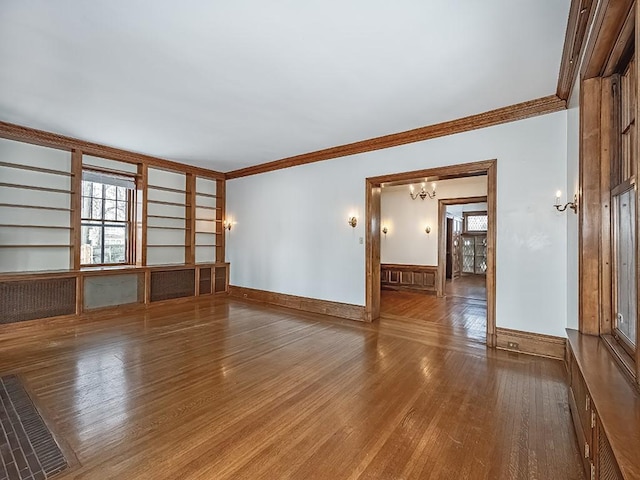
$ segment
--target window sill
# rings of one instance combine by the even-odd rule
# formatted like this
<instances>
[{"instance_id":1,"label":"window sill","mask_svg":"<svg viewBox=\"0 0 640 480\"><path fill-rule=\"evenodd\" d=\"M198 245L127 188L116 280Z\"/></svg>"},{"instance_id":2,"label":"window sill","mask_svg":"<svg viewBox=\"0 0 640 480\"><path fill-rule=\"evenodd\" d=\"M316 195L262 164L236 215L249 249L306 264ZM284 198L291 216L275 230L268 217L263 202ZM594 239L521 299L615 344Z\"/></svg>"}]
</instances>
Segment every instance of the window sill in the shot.
<instances>
[{"instance_id":1,"label":"window sill","mask_svg":"<svg viewBox=\"0 0 640 480\"><path fill-rule=\"evenodd\" d=\"M633 359L624 348L621 347L616 339L611 335L602 335L601 337L607 349L624 374L631 382L634 386L636 383L635 364Z\"/></svg>"}]
</instances>

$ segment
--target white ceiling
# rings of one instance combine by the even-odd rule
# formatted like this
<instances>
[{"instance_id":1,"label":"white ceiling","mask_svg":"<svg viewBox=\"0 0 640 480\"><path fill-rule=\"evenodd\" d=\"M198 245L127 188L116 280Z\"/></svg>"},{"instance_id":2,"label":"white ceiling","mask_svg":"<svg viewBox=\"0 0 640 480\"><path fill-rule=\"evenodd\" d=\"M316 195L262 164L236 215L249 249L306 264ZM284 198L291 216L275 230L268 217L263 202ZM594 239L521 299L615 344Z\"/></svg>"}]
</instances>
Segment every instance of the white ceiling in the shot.
<instances>
[{"instance_id":1,"label":"white ceiling","mask_svg":"<svg viewBox=\"0 0 640 480\"><path fill-rule=\"evenodd\" d=\"M221 171L225 171L449 120L555 93L570 0L224 0L101 0L0 0L0 120L6 121Z\"/></svg>"}]
</instances>

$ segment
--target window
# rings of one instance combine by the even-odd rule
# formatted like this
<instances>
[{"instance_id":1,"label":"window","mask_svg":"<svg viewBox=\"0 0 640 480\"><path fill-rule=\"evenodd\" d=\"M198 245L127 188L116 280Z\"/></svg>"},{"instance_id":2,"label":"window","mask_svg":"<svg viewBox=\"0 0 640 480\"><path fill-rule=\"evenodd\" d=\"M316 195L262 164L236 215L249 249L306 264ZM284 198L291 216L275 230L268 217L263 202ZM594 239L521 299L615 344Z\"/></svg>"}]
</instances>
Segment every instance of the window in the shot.
<instances>
[{"instance_id":1,"label":"window","mask_svg":"<svg viewBox=\"0 0 640 480\"><path fill-rule=\"evenodd\" d=\"M481 212L463 212L464 222L463 230L467 233L483 233L487 231L488 221L488 216L486 211Z\"/></svg>"},{"instance_id":2,"label":"window","mask_svg":"<svg viewBox=\"0 0 640 480\"><path fill-rule=\"evenodd\" d=\"M631 50L613 78L613 142L610 177L611 215L611 225L612 289L611 294L612 316L612 334L623 349L633 356L637 345L637 294L636 271L636 193L635 189L637 156L635 115L636 105L635 84L635 58Z\"/></svg>"},{"instance_id":3,"label":"window","mask_svg":"<svg viewBox=\"0 0 640 480\"><path fill-rule=\"evenodd\" d=\"M135 193L135 178L90 170L84 170L82 182L81 243L81 264L86 265L124 264L133 263L131 243L133 238L131 229L133 197Z\"/></svg>"}]
</instances>

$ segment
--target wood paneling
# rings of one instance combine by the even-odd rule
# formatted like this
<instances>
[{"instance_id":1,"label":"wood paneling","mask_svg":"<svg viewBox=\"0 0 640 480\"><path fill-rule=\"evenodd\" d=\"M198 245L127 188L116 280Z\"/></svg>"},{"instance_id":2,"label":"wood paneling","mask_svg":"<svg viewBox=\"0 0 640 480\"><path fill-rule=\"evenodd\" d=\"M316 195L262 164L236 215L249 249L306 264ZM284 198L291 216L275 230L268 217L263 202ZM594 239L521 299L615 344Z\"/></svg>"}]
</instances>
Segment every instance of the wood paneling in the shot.
<instances>
[{"instance_id":1,"label":"wood paneling","mask_svg":"<svg viewBox=\"0 0 640 480\"><path fill-rule=\"evenodd\" d=\"M125 311L148 307L152 300L152 272L162 273L171 278L171 272L208 268L215 270L215 293L227 293L229 277L229 263L224 264L203 264L187 268L183 265L144 267L128 266L87 268L77 271L66 271L30 273L8 273L0 274L0 333L13 329L15 322L21 322L36 325L47 325L51 317L74 320L83 313L84 295L83 286L85 277L94 276L123 275L130 273L141 273L145 283L139 286L143 303L136 306L117 306L101 308L100 314L111 311ZM188 294L195 295L195 279L186 281L178 280L164 290L157 290L158 276L155 276L156 287L153 298L154 305L169 299L169 303L177 301ZM51 290L47 285L54 285L66 279L74 284L73 308L66 306L62 309L55 307L56 302L68 303L69 297ZM15 292L15 284L21 284L19 296ZM2 312L3 305L7 310ZM54 305L50 308L45 306Z\"/></svg>"},{"instance_id":2,"label":"wood paneling","mask_svg":"<svg viewBox=\"0 0 640 480\"><path fill-rule=\"evenodd\" d=\"M84 154L136 164L141 163L146 165L181 172L190 173L208 178L221 179L226 178L223 173L166 160L151 156L128 151L81 140L74 138L34 129L5 122L0 122L0 137L19 141L71 151L74 149L81 150Z\"/></svg>"},{"instance_id":3,"label":"wood paneling","mask_svg":"<svg viewBox=\"0 0 640 480\"><path fill-rule=\"evenodd\" d=\"M615 49L616 42L623 30L625 20L629 14L633 4L633 0L600 0L594 16L593 25L589 39L586 47L581 69L581 78L588 79L604 74L610 59Z\"/></svg>"},{"instance_id":4,"label":"wood paneling","mask_svg":"<svg viewBox=\"0 0 640 480\"><path fill-rule=\"evenodd\" d=\"M185 223L186 227L185 232L185 264L191 264L195 263L196 251L196 177L192 174L187 174L185 181L186 190L185 191L185 199L186 203L185 208Z\"/></svg>"},{"instance_id":5,"label":"wood paneling","mask_svg":"<svg viewBox=\"0 0 640 480\"><path fill-rule=\"evenodd\" d=\"M422 141L515 121L559 111L566 108L566 101L554 95L537 99L450 121L423 127L403 132L388 135L291 157L227 172L226 178L232 179L320 161Z\"/></svg>"},{"instance_id":6,"label":"wood paneling","mask_svg":"<svg viewBox=\"0 0 640 480\"><path fill-rule=\"evenodd\" d=\"M501 327L497 327L496 331L497 337L497 343L496 347L499 349L540 356L563 360L565 359L565 349L566 341L564 338L509 329Z\"/></svg>"},{"instance_id":7,"label":"wood paneling","mask_svg":"<svg viewBox=\"0 0 640 480\"><path fill-rule=\"evenodd\" d=\"M630 479L640 478L640 464L637 453L640 449L640 394L629 382L605 347L602 340L596 336L584 335L572 329L567 329L568 339L568 346L571 350L570 358L572 362L571 389L576 399L577 416L580 420L580 425L576 425L576 430L581 427L585 433L583 435L593 450L590 455L602 480L621 478ZM615 477L617 467L623 477ZM606 435L606 443L598 436ZM595 415L592 419L590 411ZM582 403L581 398L587 399ZM601 459L600 454L606 455Z\"/></svg>"},{"instance_id":8,"label":"wood paneling","mask_svg":"<svg viewBox=\"0 0 640 480\"><path fill-rule=\"evenodd\" d=\"M302 479L412 479L465 480L504 479L584 480L568 412L564 369L561 362L485 349L483 344L464 345L449 336L418 329L415 324L384 318L374 324L351 322L319 315L273 308L224 297L207 297L196 302L99 319L89 316L70 328L62 326L0 337L4 371L17 372L33 393L33 397L78 455L78 464L55 480L86 479L213 479L217 480Z\"/></svg>"},{"instance_id":9,"label":"wood paneling","mask_svg":"<svg viewBox=\"0 0 640 480\"><path fill-rule=\"evenodd\" d=\"M273 305L280 306L307 312L318 313L352 320L365 321L365 310L363 306L342 303L310 298L253 289L231 285L229 289L230 296L242 299L251 300Z\"/></svg>"},{"instance_id":10,"label":"wood paneling","mask_svg":"<svg viewBox=\"0 0 640 480\"><path fill-rule=\"evenodd\" d=\"M579 219L579 270L580 274L579 291L579 313L580 331L589 334L598 335L600 331L600 266L601 262L600 241L602 223L601 208L600 172L601 160L601 78L583 80L581 90L580 145L580 192L578 213Z\"/></svg>"},{"instance_id":11,"label":"wood paneling","mask_svg":"<svg viewBox=\"0 0 640 480\"><path fill-rule=\"evenodd\" d=\"M580 61L586 44L588 33L594 18L597 1L591 0L572 0L571 3L561 62L556 94L560 98L566 100L570 98L571 92L578 75L580 65Z\"/></svg>"},{"instance_id":12,"label":"wood paneling","mask_svg":"<svg viewBox=\"0 0 640 480\"><path fill-rule=\"evenodd\" d=\"M405 290L432 292L436 292L436 281L438 277L438 266L394 264L381 264L381 278L380 283L382 289Z\"/></svg>"}]
</instances>

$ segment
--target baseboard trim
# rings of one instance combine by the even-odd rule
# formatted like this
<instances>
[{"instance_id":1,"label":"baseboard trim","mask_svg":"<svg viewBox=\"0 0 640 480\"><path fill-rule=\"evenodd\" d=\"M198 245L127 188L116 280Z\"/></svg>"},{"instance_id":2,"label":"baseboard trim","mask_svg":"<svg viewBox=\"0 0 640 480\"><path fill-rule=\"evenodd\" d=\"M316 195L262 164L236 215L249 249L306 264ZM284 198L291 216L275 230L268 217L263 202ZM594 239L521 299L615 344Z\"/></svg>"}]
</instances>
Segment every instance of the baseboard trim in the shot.
<instances>
[{"instance_id":1,"label":"baseboard trim","mask_svg":"<svg viewBox=\"0 0 640 480\"><path fill-rule=\"evenodd\" d=\"M564 362L566 358L566 340L565 338L510 329L497 327L496 331L497 335L497 341L496 348L503 350L556 359ZM510 343L517 343L517 348L508 344Z\"/></svg>"},{"instance_id":2,"label":"baseboard trim","mask_svg":"<svg viewBox=\"0 0 640 480\"><path fill-rule=\"evenodd\" d=\"M290 308L307 312L323 314L358 321L365 321L365 307L356 305L284 294L249 288L229 285L229 294L231 297L262 302L268 304Z\"/></svg>"}]
</instances>

